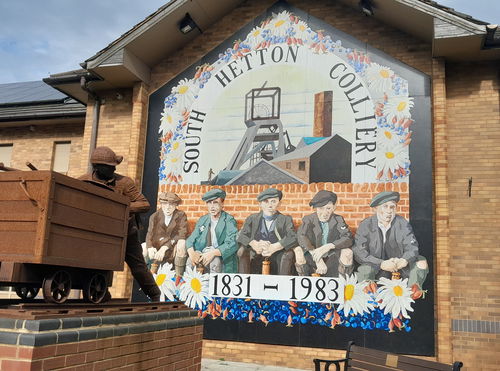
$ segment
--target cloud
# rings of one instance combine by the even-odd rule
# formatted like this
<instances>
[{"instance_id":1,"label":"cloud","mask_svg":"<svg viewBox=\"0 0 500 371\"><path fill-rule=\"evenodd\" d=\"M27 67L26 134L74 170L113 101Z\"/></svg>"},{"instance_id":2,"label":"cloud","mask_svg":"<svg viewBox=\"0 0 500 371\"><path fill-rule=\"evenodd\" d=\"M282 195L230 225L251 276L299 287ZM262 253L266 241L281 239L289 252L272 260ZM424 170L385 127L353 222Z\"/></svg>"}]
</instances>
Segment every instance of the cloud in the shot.
<instances>
[{"instance_id":1,"label":"cloud","mask_svg":"<svg viewBox=\"0 0 500 371\"><path fill-rule=\"evenodd\" d=\"M0 2L0 83L37 80L47 77L51 74L63 72L80 68L79 64L92 56L167 2L167 0L150 0L143 2L128 0L99 1L95 0L70 0L66 1L52 0L6 0Z\"/></svg>"}]
</instances>

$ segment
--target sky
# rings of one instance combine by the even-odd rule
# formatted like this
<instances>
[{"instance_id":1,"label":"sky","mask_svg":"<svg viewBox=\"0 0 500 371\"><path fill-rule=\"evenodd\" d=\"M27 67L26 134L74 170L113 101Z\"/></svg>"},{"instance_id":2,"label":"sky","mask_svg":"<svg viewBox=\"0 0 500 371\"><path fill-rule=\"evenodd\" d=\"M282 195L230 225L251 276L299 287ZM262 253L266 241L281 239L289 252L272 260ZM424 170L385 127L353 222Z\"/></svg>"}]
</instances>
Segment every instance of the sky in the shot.
<instances>
[{"instance_id":1,"label":"sky","mask_svg":"<svg viewBox=\"0 0 500 371\"><path fill-rule=\"evenodd\" d=\"M0 0L0 83L7 83L40 80L52 74L79 69L79 64L92 56L167 2L167 0L40 0ZM436 0L440 4L451 7L458 11L471 15L475 18L500 25L500 0Z\"/></svg>"}]
</instances>

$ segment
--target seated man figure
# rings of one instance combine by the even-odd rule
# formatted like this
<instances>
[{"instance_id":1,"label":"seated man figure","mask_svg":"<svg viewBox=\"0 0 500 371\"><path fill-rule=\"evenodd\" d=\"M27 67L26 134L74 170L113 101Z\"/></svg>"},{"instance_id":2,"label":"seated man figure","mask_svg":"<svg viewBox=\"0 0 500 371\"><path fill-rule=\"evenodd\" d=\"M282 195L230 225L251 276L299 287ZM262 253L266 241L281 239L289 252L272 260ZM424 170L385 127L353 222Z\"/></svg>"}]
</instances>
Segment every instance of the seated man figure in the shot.
<instances>
[{"instance_id":1,"label":"seated man figure","mask_svg":"<svg viewBox=\"0 0 500 371\"><path fill-rule=\"evenodd\" d=\"M274 188L269 188L257 195L257 199L260 204L261 212L250 215L245 221L238 238L238 242L241 246L238 252L239 260L239 273L262 273L262 261L267 258L271 263L271 274L290 275L292 274L294 259L293 248L297 246L297 239L296 234L291 216L281 214L278 210L282 196L282 192Z\"/></svg>"},{"instance_id":2,"label":"seated man figure","mask_svg":"<svg viewBox=\"0 0 500 371\"><path fill-rule=\"evenodd\" d=\"M353 237L342 216L335 214L337 195L331 191L321 190L313 198L309 204L314 208L315 212L309 215L304 216L297 233L299 246L294 249L296 258L296 267L299 275L310 275L313 273L324 275L328 277L338 277L339 273L345 275L351 274L353 270L353 254L350 248L353 243Z\"/></svg>"},{"instance_id":3,"label":"seated man figure","mask_svg":"<svg viewBox=\"0 0 500 371\"><path fill-rule=\"evenodd\" d=\"M145 244L146 252L150 259L157 264L161 265L167 262L175 266L177 276L183 276L187 258L186 241L188 230L188 226L187 217L184 211L176 209L182 202L181 198L176 194L171 192L161 192L159 198L160 208L150 216L148 230Z\"/></svg>"},{"instance_id":4,"label":"seated man figure","mask_svg":"<svg viewBox=\"0 0 500 371\"><path fill-rule=\"evenodd\" d=\"M189 256L188 264L203 267L205 273L237 273L237 250L238 248L236 240L237 232L237 223L233 216L223 210L226 192L221 189L213 189L202 195L202 200L206 202L208 213L198 220L192 233L188 238L186 242L187 252Z\"/></svg>"},{"instance_id":5,"label":"seated man figure","mask_svg":"<svg viewBox=\"0 0 500 371\"><path fill-rule=\"evenodd\" d=\"M359 282L366 280L374 280L382 277L391 278L393 272L399 272L402 279L408 278L408 287L416 285L421 289L428 273L428 266L427 261L424 257L419 255L419 247L411 226L407 220L396 213L400 196L399 192L381 192L373 197L370 206L374 208L376 214L363 220L360 224L355 236L355 245L353 249L355 259L360 265L357 272Z\"/></svg>"}]
</instances>

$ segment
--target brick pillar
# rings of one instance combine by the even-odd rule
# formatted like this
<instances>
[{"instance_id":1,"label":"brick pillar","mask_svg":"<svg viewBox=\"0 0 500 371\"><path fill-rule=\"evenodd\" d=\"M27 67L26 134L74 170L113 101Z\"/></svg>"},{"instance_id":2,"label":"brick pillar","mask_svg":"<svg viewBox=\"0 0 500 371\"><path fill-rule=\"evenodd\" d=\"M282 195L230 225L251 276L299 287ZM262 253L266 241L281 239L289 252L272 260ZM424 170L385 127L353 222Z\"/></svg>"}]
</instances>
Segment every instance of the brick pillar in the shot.
<instances>
[{"instance_id":1,"label":"brick pillar","mask_svg":"<svg viewBox=\"0 0 500 371\"><path fill-rule=\"evenodd\" d=\"M141 183L143 169L146 135L147 122L148 94L148 86L141 82L136 82L133 88L132 103L132 120L130 134L131 132L129 155L129 164L128 173L136 181L139 186Z\"/></svg>"},{"instance_id":2,"label":"brick pillar","mask_svg":"<svg viewBox=\"0 0 500 371\"><path fill-rule=\"evenodd\" d=\"M314 113L314 118L313 137L327 137L332 136L332 113L333 91L324 91L316 94L315 93Z\"/></svg>"},{"instance_id":3,"label":"brick pillar","mask_svg":"<svg viewBox=\"0 0 500 371\"><path fill-rule=\"evenodd\" d=\"M452 359L451 306L451 288L450 279L451 275L450 264L449 208L448 197L448 166L446 120L446 88L445 63L443 59L434 58L432 62L432 94L434 137L434 160L435 178L434 193L436 206L435 213L436 236L434 257L436 273L436 281L435 285L436 291L437 314L436 318L437 330L437 358L439 362L451 363Z\"/></svg>"}]
</instances>

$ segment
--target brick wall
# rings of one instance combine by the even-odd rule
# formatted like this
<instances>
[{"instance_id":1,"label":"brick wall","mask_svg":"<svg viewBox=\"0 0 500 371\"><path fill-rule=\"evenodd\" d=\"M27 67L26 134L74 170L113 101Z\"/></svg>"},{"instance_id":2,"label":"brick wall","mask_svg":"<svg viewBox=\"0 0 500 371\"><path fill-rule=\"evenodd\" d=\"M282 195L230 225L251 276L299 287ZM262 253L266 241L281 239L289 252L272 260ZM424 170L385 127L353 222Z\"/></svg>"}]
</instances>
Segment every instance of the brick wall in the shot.
<instances>
[{"instance_id":1,"label":"brick wall","mask_svg":"<svg viewBox=\"0 0 500 371\"><path fill-rule=\"evenodd\" d=\"M224 210L234 216L240 229L249 215L260 211L259 204L256 199L258 194L269 187L274 187L283 191L283 197L279 209L281 213L292 216L297 228L300 224L303 216L312 213L313 209L309 206L309 202L319 190L327 190L335 192L338 197L336 213L344 217L351 230L355 232L360 222L367 217L373 215L373 211L369 206L371 200L375 194L384 191L397 191L401 193L401 199L398 205L398 213L408 219L409 215L409 200L408 187L406 183L356 184L324 183L312 183L310 184L246 185L233 185L217 187L225 190L227 195L224 205ZM213 187L201 185L162 185L159 191L173 192L183 199L183 203L179 208L186 212L191 230L199 217L207 213L207 207L201 199L202 195Z\"/></svg>"},{"instance_id":2,"label":"brick wall","mask_svg":"<svg viewBox=\"0 0 500 371\"><path fill-rule=\"evenodd\" d=\"M82 147L83 125L78 123L73 124L43 125L4 128L0 128L0 144L8 144L13 143L13 147L11 161L11 167L17 168L23 170L29 170L25 164L28 160L40 170L47 170L51 169L53 155L54 143L61 141L71 141L71 150L68 176L76 176L80 175L80 158Z\"/></svg>"},{"instance_id":3,"label":"brick wall","mask_svg":"<svg viewBox=\"0 0 500 371\"><path fill-rule=\"evenodd\" d=\"M250 362L275 366L287 367L307 370L314 369L312 358L331 359L341 359L345 357L345 351L317 348L295 347L265 344L244 343L213 340L204 340L202 357L210 359L222 359L237 362Z\"/></svg>"},{"instance_id":4,"label":"brick wall","mask_svg":"<svg viewBox=\"0 0 500 371\"><path fill-rule=\"evenodd\" d=\"M18 320L0 317L0 371L76 370L114 370L199 371L201 366L203 326L201 319L197 318L197 312L184 309L172 311L168 304L163 304L165 308L155 309L145 307L138 311L133 308L116 308L115 315L92 316L91 311L84 317L71 317L61 314L50 319L34 320Z\"/></svg>"},{"instance_id":5,"label":"brick wall","mask_svg":"<svg viewBox=\"0 0 500 371\"><path fill-rule=\"evenodd\" d=\"M468 365L475 365L471 369L497 369L500 358L500 277L498 268L500 261L500 231L498 227L500 220L500 147L498 143L500 138L499 87L500 89L498 63L490 62L481 63L459 63L446 66L448 172L448 196L450 259L451 303L451 316L454 320L452 346L454 355ZM470 198L468 192L469 178L473 178Z\"/></svg>"}]
</instances>

